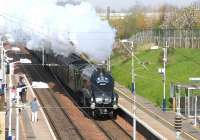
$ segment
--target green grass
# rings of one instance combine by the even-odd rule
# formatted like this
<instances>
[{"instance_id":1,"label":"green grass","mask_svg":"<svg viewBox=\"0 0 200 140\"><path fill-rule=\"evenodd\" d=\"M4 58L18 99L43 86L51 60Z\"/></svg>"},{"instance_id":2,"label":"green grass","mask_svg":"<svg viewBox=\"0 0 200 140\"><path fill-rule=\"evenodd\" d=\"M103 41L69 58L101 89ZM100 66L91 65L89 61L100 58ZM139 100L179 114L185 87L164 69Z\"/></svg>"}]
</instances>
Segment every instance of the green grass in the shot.
<instances>
[{"instance_id":1,"label":"green grass","mask_svg":"<svg viewBox=\"0 0 200 140\"><path fill-rule=\"evenodd\" d=\"M158 68L162 68L162 58L163 56L161 48L160 50L148 50L139 52L136 56L144 63L147 68L147 70L135 59L136 86L136 93L148 99L157 105L160 106L162 102L163 94L163 86L162 79L163 79L162 75L158 73ZM178 49L172 49L168 50L168 61L166 69L167 69L166 73L167 77L166 86L166 96L168 101L170 94L170 82L178 83L176 82L185 83L189 83L189 77L200 77L200 49ZM112 57L112 73L116 81L130 89L131 85L131 58L126 58L119 54L115 52Z\"/></svg>"}]
</instances>

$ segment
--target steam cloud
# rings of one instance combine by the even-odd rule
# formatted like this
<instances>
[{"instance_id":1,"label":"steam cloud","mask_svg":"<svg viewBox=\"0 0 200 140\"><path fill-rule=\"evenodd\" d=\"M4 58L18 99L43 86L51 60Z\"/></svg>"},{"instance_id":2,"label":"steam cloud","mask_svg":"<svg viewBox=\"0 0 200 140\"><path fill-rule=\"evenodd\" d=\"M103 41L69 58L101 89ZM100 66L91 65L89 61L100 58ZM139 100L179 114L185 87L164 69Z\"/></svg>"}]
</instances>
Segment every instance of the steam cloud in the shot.
<instances>
[{"instance_id":1,"label":"steam cloud","mask_svg":"<svg viewBox=\"0 0 200 140\"><path fill-rule=\"evenodd\" d=\"M93 61L101 62L107 59L107 57L111 54L115 36L115 30L109 26L108 21L103 21L97 16L94 8L87 2L83 2L78 5L66 4L64 7L56 5L57 0L4 0L0 0L0 34L4 34L7 33L12 34L15 40L22 42L26 42L28 48L33 49L38 49L42 47L50 48L57 54L67 55L73 51L80 54L83 53L87 54Z\"/></svg>"}]
</instances>

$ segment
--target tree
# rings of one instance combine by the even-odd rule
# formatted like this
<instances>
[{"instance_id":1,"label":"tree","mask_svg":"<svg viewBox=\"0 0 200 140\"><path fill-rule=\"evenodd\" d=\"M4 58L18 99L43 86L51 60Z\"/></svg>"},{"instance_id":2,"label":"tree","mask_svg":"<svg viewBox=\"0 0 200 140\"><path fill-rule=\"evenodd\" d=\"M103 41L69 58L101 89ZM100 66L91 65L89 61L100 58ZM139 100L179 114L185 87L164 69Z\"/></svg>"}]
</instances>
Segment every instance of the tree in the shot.
<instances>
[{"instance_id":1,"label":"tree","mask_svg":"<svg viewBox=\"0 0 200 140\"><path fill-rule=\"evenodd\" d=\"M145 28L146 28L146 21L144 13L140 12L138 13L132 13L132 14L128 16L123 19L116 19L110 20L110 24L115 28L117 29L117 38L123 39L121 38L127 38L131 37L131 36L139 31L140 31Z\"/></svg>"},{"instance_id":2,"label":"tree","mask_svg":"<svg viewBox=\"0 0 200 140\"><path fill-rule=\"evenodd\" d=\"M166 15L164 19L162 19L163 23L160 26L164 28L165 27L167 26L171 28L184 29L191 29L196 28L200 26L200 11L195 9L195 7L193 6L187 6L189 7L179 9L175 8L170 12L169 11L167 15Z\"/></svg>"},{"instance_id":3,"label":"tree","mask_svg":"<svg viewBox=\"0 0 200 140\"><path fill-rule=\"evenodd\" d=\"M123 38L124 36L125 29L124 26L125 22L124 24L124 20L120 19L110 19L110 23L117 31L116 39L117 38Z\"/></svg>"},{"instance_id":4,"label":"tree","mask_svg":"<svg viewBox=\"0 0 200 140\"><path fill-rule=\"evenodd\" d=\"M158 9L157 13L159 13L159 17L157 21L156 19L153 26L155 27L153 28L165 28L167 26L169 27L171 23L171 18L174 12L174 10L175 12L177 8L176 7L169 4L165 4L163 5Z\"/></svg>"}]
</instances>

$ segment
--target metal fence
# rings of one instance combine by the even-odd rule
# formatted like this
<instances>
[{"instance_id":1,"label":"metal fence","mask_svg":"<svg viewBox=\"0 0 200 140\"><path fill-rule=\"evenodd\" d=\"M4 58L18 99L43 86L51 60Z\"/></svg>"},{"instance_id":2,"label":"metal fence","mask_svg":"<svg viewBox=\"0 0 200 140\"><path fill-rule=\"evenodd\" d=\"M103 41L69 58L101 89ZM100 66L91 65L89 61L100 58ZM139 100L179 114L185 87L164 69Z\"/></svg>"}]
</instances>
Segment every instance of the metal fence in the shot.
<instances>
[{"instance_id":1,"label":"metal fence","mask_svg":"<svg viewBox=\"0 0 200 140\"><path fill-rule=\"evenodd\" d=\"M181 113L186 116L188 117L190 116L194 116L195 114L195 96L191 96L190 98L186 97L181 97L180 101ZM197 116L200 116L200 96L197 96Z\"/></svg>"},{"instance_id":2,"label":"metal fence","mask_svg":"<svg viewBox=\"0 0 200 140\"><path fill-rule=\"evenodd\" d=\"M200 29L152 29L150 30L145 30L136 34L129 39L133 41L134 41L135 46L138 46L149 43L153 43L161 47L165 45L166 41L168 42L169 46L169 47L176 48L200 48Z\"/></svg>"}]
</instances>

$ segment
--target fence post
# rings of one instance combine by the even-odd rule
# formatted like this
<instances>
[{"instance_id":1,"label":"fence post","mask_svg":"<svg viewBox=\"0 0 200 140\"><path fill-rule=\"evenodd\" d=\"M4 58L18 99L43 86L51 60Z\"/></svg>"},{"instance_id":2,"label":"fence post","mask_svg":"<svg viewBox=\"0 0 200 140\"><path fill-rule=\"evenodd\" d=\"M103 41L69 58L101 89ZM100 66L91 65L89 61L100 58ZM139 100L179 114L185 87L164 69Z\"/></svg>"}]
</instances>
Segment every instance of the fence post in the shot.
<instances>
[{"instance_id":1,"label":"fence post","mask_svg":"<svg viewBox=\"0 0 200 140\"><path fill-rule=\"evenodd\" d=\"M188 32L185 28L184 33L185 31L185 40L184 38L185 42L185 48L187 48L188 42L187 44L188 38Z\"/></svg>"},{"instance_id":2,"label":"fence post","mask_svg":"<svg viewBox=\"0 0 200 140\"><path fill-rule=\"evenodd\" d=\"M193 36L194 38L193 34L194 30L192 28L191 32L192 30L192 48L194 48L193 44L194 46L194 40Z\"/></svg>"},{"instance_id":3,"label":"fence post","mask_svg":"<svg viewBox=\"0 0 200 140\"><path fill-rule=\"evenodd\" d=\"M179 42L180 40L179 48L181 48L181 28L179 31Z\"/></svg>"},{"instance_id":4,"label":"fence post","mask_svg":"<svg viewBox=\"0 0 200 140\"><path fill-rule=\"evenodd\" d=\"M200 40L199 34L200 36L200 30L198 28L198 34L197 39L198 47L199 49L199 38Z\"/></svg>"},{"instance_id":5,"label":"fence post","mask_svg":"<svg viewBox=\"0 0 200 140\"><path fill-rule=\"evenodd\" d=\"M176 37L175 39L175 33L176 29L174 29L174 49L175 47L175 41Z\"/></svg>"}]
</instances>

